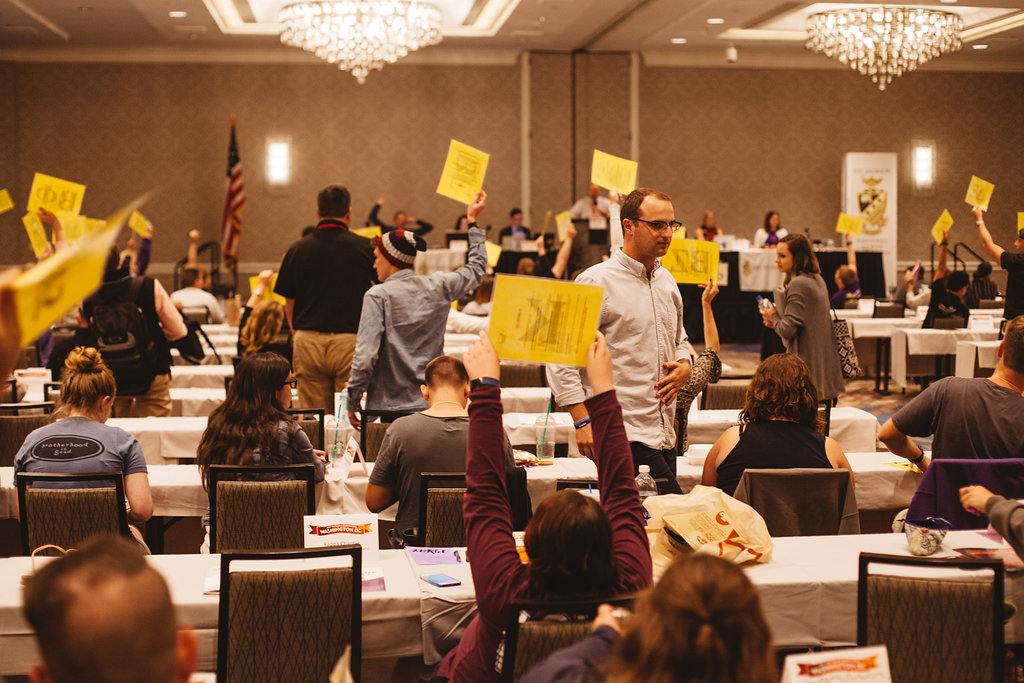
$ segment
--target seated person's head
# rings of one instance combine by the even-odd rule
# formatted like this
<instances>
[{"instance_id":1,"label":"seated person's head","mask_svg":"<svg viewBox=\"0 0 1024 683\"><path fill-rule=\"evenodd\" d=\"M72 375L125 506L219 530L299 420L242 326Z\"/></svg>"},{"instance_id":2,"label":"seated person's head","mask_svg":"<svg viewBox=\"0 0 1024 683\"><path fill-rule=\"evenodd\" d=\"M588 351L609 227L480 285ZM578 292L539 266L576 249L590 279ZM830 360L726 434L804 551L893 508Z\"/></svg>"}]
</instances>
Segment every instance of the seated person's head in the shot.
<instances>
[{"instance_id":1,"label":"seated person's head","mask_svg":"<svg viewBox=\"0 0 1024 683\"><path fill-rule=\"evenodd\" d=\"M32 576L26 587L24 598L26 616L35 631L44 663L33 668L29 679L37 682L50 681L57 683L168 683L188 680L196 662L196 641L192 631L178 632L174 609L166 583L130 542L115 535L96 538L80 549L46 565Z\"/></svg>"},{"instance_id":2,"label":"seated person's head","mask_svg":"<svg viewBox=\"0 0 1024 683\"><path fill-rule=\"evenodd\" d=\"M93 413L103 421L108 418L116 393L116 382L113 373L105 363L99 351L95 348L78 346L71 351L65 360L61 386L59 414L65 416L72 411L89 414Z\"/></svg>"},{"instance_id":3,"label":"seated person's head","mask_svg":"<svg viewBox=\"0 0 1024 683\"><path fill-rule=\"evenodd\" d=\"M182 270L181 279L183 287L188 287L205 288L209 283L209 273L203 269L192 267L187 267Z\"/></svg>"},{"instance_id":4,"label":"seated person's head","mask_svg":"<svg viewBox=\"0 0 1024 683\"><path fill-rule=\"evenodd\" d=\"M612 532L609 520L602 506L592 498L567 489L545 498L537 508L525 531L525 548L530 561L530 585L534 596L567 599L609 595L613 591L618 573L612 550Z\"/></svg>"},{"instance_id":5,"label":"seated person's head","mask_svg":"<svg viewBox=\"0 0 1024 683\"><path fill-rule=\"evenodd\" d=\"M948 276L946 286L949 292L958 296L962 296L969 285L969 277L966 271L958 271L951 272Z\"/></svg>"},{"instance_id":6,"label":"seated person's head","mask_svg":"<svg viewBox=\"0 0 1024 683\"><path fill-rule=\"evenodd\" d=\"M291 368L289 362L278 354L270 352L258 352L244 357L235 370L235 373L226 393L225 404L248 404L261 413L289 408L291 404L291 386L289 382L291 375Z\"/></svg>"},{"instance_id":7,"label":"seated person's head","mask_svg":"<svg viewBox=\"0 0 1024 683\"><path fill-rule=\"evenodd\" d=\"M425 383L420 388L423 397L431 407L438 401L446 400L455 400L465 407L470 389L469 378L463 362L446 354L432 359L427 365L425 371Z\"/></svg>"},{"instance_id":8,"label":"seated person's head","mask_svg":"<svg viewBox=\"0 0 1024 683\"><path fill-rule=\"evenodd\" d=\"M979 263L973 278L975 281L988 279L992 272L992 265L986 261L983 261Z\"/></svg>"},{"instance_id":9,"label":"seated person's head","mask_svg":"<svg viewBox=\"0 0 1024 683\"><path fill-rule=\"evenodd\" d=\"M519 260L517 267L517 275L523 275L532 276L535 270L536 264L534 259L526 257Z\"/></svg>"},{"instance_id":10,"label":"seated person's head","mask_svg":"<svg viewBox=\"0 0 1024 683\"><path fill-rule=\"evenodd\" d=\"M1005 324L1003 340L1001 344L1002 363L1012 371L1024 374L1024 314L1010 320Z\"/></svg>"},{"instance_id":11,"label":"seated person's head","mask_svg":"<svg viewBox=\"0 0 1024 683\"><path fill-rule=\"evenodd\" d=\"M817 390L807 364L799 355L791 353L780 353L770 356L760 363L747 389L743 408L740 415L741 424L774 419L790 420L814 429L818 424L818 399Z\"/></svg>"},{"instance_id":12,"label":"seated person's head","mask_svg":"<svg viewBox=\"0 0 1024 683\"><path fill-rule=\"evenodd\" d=\"M759 602L757 591L740 568L728 561L707 554L695 553L680 557L670 566L657 584L638 599L627 629L615 646L606 667L608 683L670 683L676 681L721 681L757 683L777 681L770 631Z\"/></svg>"},{"instance_id":13,"label":"seated person's head","mask_svg":"<svg viewBox=\"0 0 1024 683\"><path fill-rule=\"evenodd\" d=\"M474 295L474 302L482 304L492 301L494 283L495 279L493 275L488 275L483 277Z\"/></svg>"},{"instance_id":14,"label":"seated person's head","mask_svg":"<svg viewBox=\"0 0 1024 683\"><path fill-rule=\"evenodd\" d=\"M240 340L244 348L244 356L256 352L266 344L273 341L281 330L284 318L283 307L276 301L266 300L260 302L252 311L240 335Z\"/></svg>"},{"instance_id":15,"label":"seated person's head","mask_svg":"<svg viewBox=\"0 0 1024 683\"><path fill-rule=\"evenodd\" d=\"M837 286L841 288L848 288L853 286L857 279L857 275L855 271L847 265L841 265L836 272L835 278Z\"/></svg>"}]
</instances>

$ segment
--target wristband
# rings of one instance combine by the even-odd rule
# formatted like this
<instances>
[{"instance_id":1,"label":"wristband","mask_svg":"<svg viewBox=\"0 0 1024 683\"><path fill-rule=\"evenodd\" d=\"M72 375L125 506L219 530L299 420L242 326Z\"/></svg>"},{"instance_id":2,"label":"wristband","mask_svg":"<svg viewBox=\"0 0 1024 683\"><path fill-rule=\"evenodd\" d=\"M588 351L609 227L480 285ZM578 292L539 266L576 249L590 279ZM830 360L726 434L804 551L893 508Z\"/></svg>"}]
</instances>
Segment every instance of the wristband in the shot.
<instances>
[{"instance_id":1,"label":"wristband","mask_svg":"<svg viewBox=\"0 0 1024 683\"><path fill-rule=\"evenodd\" d=\"M470 221L472 222L468 222L468 228L478 228L479 226L478 222L474 221Z\"/></svg>"},{"instance_id":2,"label":"wristband","mask_svg":"<svg viewBox=\"0 0 1024 683\"><path fill-rule=\"evenodd\" d=\"M975 221L978 226L979 224L979 226L984 224L984 220L983 219Z\"/></svg>"},{"instance_id":3,"label":"wristband","mask_svg":"<svg viewBox=\"0 0 1024 683\"><path fill-rule=\"evenodd\" d=\"M264 289L257 288L257 289L253 291L253 295L257 296L258 297L262 297L264 293Z\"/></svg>"},{"instance_id":4,"label":"wristband","mask_svg":"<svg viewBox=\"0 0 1024 683\"><path fill-rule=\"evenodd\" d=\"M910 463L916 466L920 464L924 460L925 454L922 450L920 455L914 459L908 459Z\"/></svg>"},{"instance_id":5,"label":"wristband","mask_svg":"<svg viewBox=\"0 0 1024 683\"><path fill-rule=\"evenodd\" d=\"M492 386L500 389L500 382L498 379L491 377L481 377L471 381L470 385L472 390L484 385Z\"/></svg>"},{"instance_id":6,"label":"wristband","mask_svg":"<svg viewBox=\"0 0 1024 683\"><path fill-rule=\"evenodd\" d=\"M591 420L588 415L578 421L574 422L574 426L577 430L582 428L590 424Z\"/></svg>"}]
</instances>

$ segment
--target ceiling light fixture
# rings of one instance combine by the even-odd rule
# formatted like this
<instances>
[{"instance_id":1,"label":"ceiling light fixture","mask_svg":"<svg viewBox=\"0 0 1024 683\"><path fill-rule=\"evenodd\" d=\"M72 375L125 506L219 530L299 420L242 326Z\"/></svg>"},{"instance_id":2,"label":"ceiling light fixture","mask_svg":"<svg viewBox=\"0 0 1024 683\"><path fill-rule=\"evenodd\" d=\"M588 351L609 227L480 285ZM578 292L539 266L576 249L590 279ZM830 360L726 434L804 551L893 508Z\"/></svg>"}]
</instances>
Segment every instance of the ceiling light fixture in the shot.
<instances>
[{"instance_id":1,"label":"ceiling light fixture","mask_svg":"<svg viewBox=\"0 0 1024 683\"><path fill-rule=\"evenodd\" d=\"M679 37L681 38L671 38L670 43L678 45L686 44L687 42L687 38L683 38Z\"/></svg>"},{"instance_id":2,"label":"ceiling light fixture","mask_svg":"<svg viewBox=\"0 0 1024 683\"><path fill-rule=\"evenodd\" d=\"M710 25L719 25L724 24L724 19L719 17L707 18L706 23Z\"/></svg>"},{"instance_id":3,"label":"ceiling light fixture","mask_svg":"<svg viewBox=\"0 0 1024 683\"><path fill-rule=\"evenodd\" d=\"M988 48L988 44L975 44L971 47L975 50L983 50Z\"/></svg>"},{"instance_id":4,"label":"ceiling light fixture","mask_svg":"<svg viewBox=\"0 0 1024 683\"><path fill-rule=\"evenodd\" d=\"M917 7L877 7L834 10L810 15L807 20L808 37L806 48L835 59L868 76L883 90L895 78L935 58L961 49L962 20L959 15L943 11Z\"/></svg>"},{"instance_id":5,"label":"ceiling light fixture","mask_svg":"<svg viewBox=\"0 0 1024 683\"><path fill-rule=\"evenodd\" d=\"M177 10L175 11L169 11L168 14L169 18L177 19L180 18L186 18L189 14L185 11Z\"/></svg>"},{"instance_id":6,"label":"ceiling light fixture","mask_svg":"<svg viewBox=\"0 0 1024 683\"><path fill-rule=\"evenodd\" d=\"M381 70L386 63L393 63L412 51L441 42L441 12L435 5L417 0L325 0L296 2L283 6L279 16L280 38L282 43L311 52L342 70L350 71L361 85L371 70Z\"/></svg>"}]
</instances>

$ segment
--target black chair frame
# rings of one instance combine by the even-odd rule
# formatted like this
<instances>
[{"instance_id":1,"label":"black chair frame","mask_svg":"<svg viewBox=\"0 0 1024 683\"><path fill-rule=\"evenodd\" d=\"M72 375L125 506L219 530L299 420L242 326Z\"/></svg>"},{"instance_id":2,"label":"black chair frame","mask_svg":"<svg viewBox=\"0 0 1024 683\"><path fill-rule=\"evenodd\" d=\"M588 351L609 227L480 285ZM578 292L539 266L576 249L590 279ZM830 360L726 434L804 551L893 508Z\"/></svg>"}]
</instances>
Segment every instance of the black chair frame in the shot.
<instances>
[{"instance_id":1,"label":"black chair frame","mask_svg":"<svg viewBox=\"0 0 1024 683\"><path fill-rule=\"evenodd\" d=\"M94 481L103 482L113 482L118 503L116 511L119 531L125 537L129 536L128 518L125 503L124 478L122 472L76 473L28 473L23 472L15 474L18 499L22 552L26 555L31 554L32 550L29 546L28 528L27 524L26 491L30 484L37 483L63 483L68 484Z\"/></svg>"},{"instance_id":2,"label":"black chair frame","mask_svg":"<svg viewBox=\"0 0 1024 683\"><path fill-rule=\"evenodd\" d=\"M319 423L319 442L312 445L319 450L324 450L325 438L325 411L323 408L309 409L299 409L293 408L285 410L293 419L298 420L304 417L314 417Z\"/></svg>"},{"instance_id":3,"label":"black chair frame","mask_svg":"<svg viewBox=\"0 0 1024 683\"><path fill-rule=\"evenodd\" d=\"M40 402L0 403L0 415L9 416L22 415L22 411L37 410L42 412L42 414L52 414L55 409L55 402L47 400Z\"/></svg>"},{"instance_id":4,"label":"black chair frame","mask_svg":"<svg viewBox=\"0 0 1024 683\"><path fill-rule=\"evenodd\" d=\"M373 410L360 408L357 412L361 425L359 432L360 450L365 460L367 458L366 447L366 440L367 430L364 426L369 422L374 421L374 418L379 418L380 422L390 423L402 417L412 414L413 411L405 411Z\"/></svg>"},{"instance_id":5,"label":"black chair frame","mask_svg":"<svg viewBox=\"0 0 1024 683\"><path fill-rule=\"evenodd\" d=\"M831 421L831 414L833 402L832 400L823 400L819 402L818 408L819 414L824 408L824 418L825 424L822 433L824 436L828 437L830 433Z\"/></svg>"},{"instance_id":6,"label":"black chair frame","mask_svg":"<svg viewBox=\"0 0 1024 683\"><path fill-rule=\"evenodd\" d=\"M442 483L466 485L466 472L422 472L420 476L420 496L416 539L417 545L421 547L425 544L426 536L426 518L428 490L432 484ZM456 485L450 488L458 488Z\"/></svg>"},{"instance_id":7,"label":"black chair frame","mask_svg":"<svg viewBox=\"0 0 1024 683\"><path fill-rule=\"evenodd\" d=\"M238 475L253 474L293 474L293 479L306 481L307 497L307 514L315 514L315 469L313 463L302 463L298 464L265 466L261 465L210 465L208 478L210 553L216 553L217 485L222 480L235 480L227 478Z\"/></svg>"},{"instance_id":8,"label":"black chair frame","mask_svg":"<svg viewBox=\"0 0 1024 683\"><path fill-rule=\"evenodd\" d=\"M753 379L753 374L745 374L743 375L723 375L715 382L709 382L708 386L714 385L724 381L735 380L744 380L749 381ZM706 409L707 397L707 386L701 393L700 398L699 410L703 410Z\"/></svg>"}]
</instances>

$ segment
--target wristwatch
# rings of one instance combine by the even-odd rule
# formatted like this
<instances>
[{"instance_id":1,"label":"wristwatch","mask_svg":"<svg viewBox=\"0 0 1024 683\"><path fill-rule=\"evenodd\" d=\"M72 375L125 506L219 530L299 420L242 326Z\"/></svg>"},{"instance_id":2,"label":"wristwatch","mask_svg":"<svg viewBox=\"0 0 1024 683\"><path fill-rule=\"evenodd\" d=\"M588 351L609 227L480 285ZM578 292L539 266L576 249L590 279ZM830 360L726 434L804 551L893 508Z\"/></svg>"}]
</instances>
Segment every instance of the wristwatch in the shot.
<instances>
[{"instance_id":1,"label":"wristwatch","mask_svg":"<svg viewBox=\"0 0 1024 683\"><path fill-rule=\"evenodd\" d=\"M471 391L483 385L487 385L500 388L500 383L499 379L491 377L481 377L471 381L470 383Z\"/></svg>"}]
</instances>

